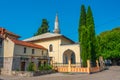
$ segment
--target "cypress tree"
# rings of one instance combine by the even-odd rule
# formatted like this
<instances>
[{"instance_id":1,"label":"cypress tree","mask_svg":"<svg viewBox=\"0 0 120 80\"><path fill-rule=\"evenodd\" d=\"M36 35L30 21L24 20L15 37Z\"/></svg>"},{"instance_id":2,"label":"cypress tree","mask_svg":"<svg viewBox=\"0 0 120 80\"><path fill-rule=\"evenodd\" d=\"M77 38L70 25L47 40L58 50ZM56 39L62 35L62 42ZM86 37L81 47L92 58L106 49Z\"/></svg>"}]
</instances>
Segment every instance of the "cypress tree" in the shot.
<instances>
[{"instance_id":1,"label":"cypress tree","mask_svg":"<svg viewBox=\"0 0 120 80\"><path fill-rule=\"evenodd\" d=\"M79 31L78 29L79 35L79 43L80 41L80 34L82 34L82 28L81 30L82 27L80 26L84 26L85 28L86 22L86 13L85 6L83 4L81 7L81 13L79 23Z\"/></svg>"},{"instance_id":2,"label":"cypress tree","mask_svg":"<svg viewBox=\"0 0 120 80\"><path fill-rule=\"evenodd\" d=\"M42 23L40 27L39 27L37 31L34 35L34 36L39 35L50 31L48 30L49 28L49 27L47 19L42 19Z\"/></svg>"},{"instance_id":3,"label":"cypress tree","mask_svg":"<svg viewBox=\"0 0 120 80\"><path fill-rule=\"evenodd\" d=\"M79 36L80 47L81 45L80 50L81 51L80 54L81 52L82 65L84 67L88 66L87 65L87 58L86 45L86 27L85 29L86 25L86 12L85 7L83 4L81 7L81 11L79 25L79 30L78 28Z\"/></svg>"},{"instance_id":4,"label":"cypress tree","mask_svg":"<svg viewBox=\"0 0 120 80\"><path fill-rule=\"evenodd\" d=\"M95 35L95 29L93 17L92 12L90 6L88 6L88 8L86 18L86 27L88 30L88 38L87 36L88 40L88 59L90 59L92 61L93 65L94 67L95 65L96 57L95 46L95 42L96 42L95 38L96 40Z\"/></svg>"},{"instance_id":5,"label":"cypress tree","mask_svg":"<svg viewBox=\"0 0 120 80\"><path fill-rule=\"evenodd\" d=\"M95 45L96 47L95 43L96 45L95 30L94 21L92 13L90 6L88 6L87 15L86 12L84 5L82 5L81 8L81 12L79 24L79 30L78 28L79 34L79 38L80 46L81 56L83 68L84 67L88 66L87 65L87 61L88 59L91 60L92 64L93 62L92 66L95 66L96 56Z\"/></svg>"}]
</instances>

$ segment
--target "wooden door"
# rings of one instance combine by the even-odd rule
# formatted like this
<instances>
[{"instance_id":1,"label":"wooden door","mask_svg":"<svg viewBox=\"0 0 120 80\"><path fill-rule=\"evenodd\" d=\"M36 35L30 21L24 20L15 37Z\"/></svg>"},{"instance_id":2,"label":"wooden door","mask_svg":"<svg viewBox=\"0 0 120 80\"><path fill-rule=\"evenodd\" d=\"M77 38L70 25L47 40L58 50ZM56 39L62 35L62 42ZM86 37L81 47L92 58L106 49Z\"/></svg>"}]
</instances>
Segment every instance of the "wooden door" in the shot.
<instances>
[{"instance_id":1,"label":"wooden door","mask_svg":"<svg viewBox=\"0 0 120 80\"><path fill-rule=\"evenodd\" d=\"M25 71L25 62L21 62L21 71Z\"/></svg>"}]
</instances>

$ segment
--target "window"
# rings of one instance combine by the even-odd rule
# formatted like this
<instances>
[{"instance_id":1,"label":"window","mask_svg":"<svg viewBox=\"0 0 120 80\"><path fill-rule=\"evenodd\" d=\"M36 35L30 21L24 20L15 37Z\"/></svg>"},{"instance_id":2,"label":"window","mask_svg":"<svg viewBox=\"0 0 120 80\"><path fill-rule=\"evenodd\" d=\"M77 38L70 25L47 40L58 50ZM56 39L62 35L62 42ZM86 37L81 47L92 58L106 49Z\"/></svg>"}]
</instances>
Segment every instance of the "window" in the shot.
<instances>
[{"instance_id":1,"label":"window","mask_svg":"<svg viewBox=\"0 0 120 80\"><path fill-rule=\"evenodd\" d=\"M43 55L43 49L42 51L42 57Z\"/></svg>"},{"instance_id":2,"label":"window","mask_svg":"<svg viewBox=\"0 0 120 80\"><path fill-rule=\"evenodd\" d=\"M49 49L50 53L51 52L53 51L53 46L54 45L50 44Z\"/></svg>"},{"instance_id":3,"label":"window","mask_svg":"<svg viewBox=\"0 0 120 80\"><path fill-rule=\"evenodd\" d=\"M0 47L2 47L2 38L0 38Z\"/></svg>"},{"instance_id":4,"label":"window","mask_svg":"<svg viewBox=\"0 0 120 80\"><path fill-rule=\"evenodd\" d=\"M38 62L38 67L42 66L41 65L41 61Z\"/></svg>"},{"instance_id":5,"label":"window","mask_svg":"<svg viewBox=\"0 0 120 80\"><path fill-rule=\"evenodd\" d=\"M24 53L26 53L26 47L24 47Z\"/></svg>"},{"instance_id":6,"label":"window","mask_svg":"<svg viewBox=\"0 0 120 80\"><path fill-rule=\"evenodd\" d=\"M35 52L34 48L33 50L32 48L32 54L36 53Z\"/></svg>"}]
</instances>

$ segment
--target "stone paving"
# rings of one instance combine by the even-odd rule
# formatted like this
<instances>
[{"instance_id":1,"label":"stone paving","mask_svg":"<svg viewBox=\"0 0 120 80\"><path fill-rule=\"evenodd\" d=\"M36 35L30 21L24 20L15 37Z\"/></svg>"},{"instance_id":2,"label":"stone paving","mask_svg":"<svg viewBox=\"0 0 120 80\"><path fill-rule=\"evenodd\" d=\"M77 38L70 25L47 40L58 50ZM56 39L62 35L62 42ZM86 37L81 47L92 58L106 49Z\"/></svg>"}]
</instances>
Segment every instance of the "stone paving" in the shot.
<instances>
[{"instance_id":1,"label":"stone paving","mask_svg":"<svg viewBox=\"0 0 120 80\"><path fill-rule=\"evenodd\" d=\"M33 77L22 77L8 76L1 76L0 74L0 80L120 80L120 66L113 66L108 69L110 70L107 70L100 72L92 74L88 74L74 73L56 73L52 74L44 75Z\"/></svg>"}]
</instances>

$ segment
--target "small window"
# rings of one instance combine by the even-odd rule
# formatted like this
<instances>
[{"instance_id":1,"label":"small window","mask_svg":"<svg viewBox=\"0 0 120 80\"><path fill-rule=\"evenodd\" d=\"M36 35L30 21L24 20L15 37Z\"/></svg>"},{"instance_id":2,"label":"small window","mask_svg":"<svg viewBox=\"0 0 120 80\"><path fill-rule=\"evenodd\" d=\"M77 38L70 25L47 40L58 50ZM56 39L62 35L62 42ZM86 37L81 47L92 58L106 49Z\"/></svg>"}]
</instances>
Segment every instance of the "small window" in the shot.
<instances>
[{"instance_id":1,"label":"small window","mask_svg":"<svg viewBox=\"0 0 120 80\"><path fill-rule=\"evenodd\" d=\"M0 47L2 47L2 38L0 38Z\"/></svg>"},{"instance_id":2,"label":"small window","mask_svg":"<svg viewBox=\"0 0 120 80\"><path fill-rule=\"evenodd\" d=\"M33 50L32 48L32 54L36 53L35 52L34 48Z\"/></svg>"},{"instance_id":3,"label":"small window","mask_svg":"<svg viewBox=\"0 0 120 80\"><path fill-rule=\"evenodd\" d=\"M24 47L24 53L26 53L26 47Z\"/></svg>"},{"instance_id":4,"label":"small window","mask_svg":"<svg viewBox=\"0 0 120 80\"><path fill-rule=\"evenodd\" d=\"M42 51L42 57L43 55L43 49Z\"/></svg>"},{"instance_id":5,"label":"small window","mask_svg":"<svg viewBox=\"0 0 120 80\"><path fill-rule=\"evenodd\" d=\"M49 49L50 53L51 52L53 51L53 46L54 45L50 44Z\"/></svg>"},{"instance_id":6,"label":"small window","mask_svg":"<svg viewBox=\"0 0 120 80\"><path fill-rule=\"evenodd\" d=\"M41 61L38 62L38 67L42 66L41 65Z\"/></svg>"}]
</instances>

